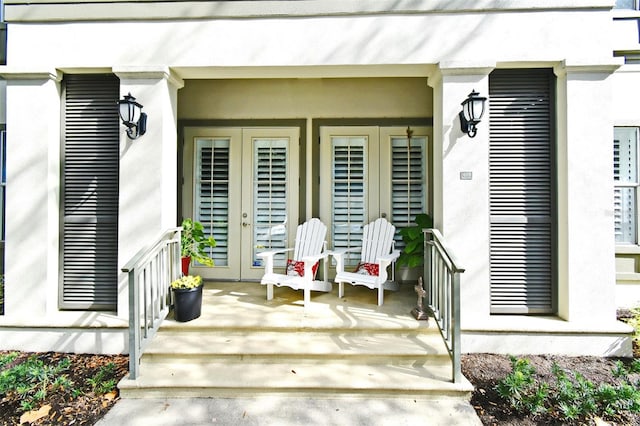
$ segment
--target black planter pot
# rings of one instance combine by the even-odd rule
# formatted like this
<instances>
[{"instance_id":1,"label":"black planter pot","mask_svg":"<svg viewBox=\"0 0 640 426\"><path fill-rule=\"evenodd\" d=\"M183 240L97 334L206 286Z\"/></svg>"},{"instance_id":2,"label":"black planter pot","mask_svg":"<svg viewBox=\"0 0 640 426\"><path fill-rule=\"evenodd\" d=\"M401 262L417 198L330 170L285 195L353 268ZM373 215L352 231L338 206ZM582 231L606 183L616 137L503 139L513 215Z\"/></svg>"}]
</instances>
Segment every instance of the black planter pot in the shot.
<instances>
[{"instance_id":1,"label":"black planter pot","mask_svg":"<svg viewBox=\"0 0 640 426\"><path fill-rule=\"evenodd\" d=\"M174 317L176 321L185 322L198 318L201 314L202 298L203 285L198 286L198 287L190 289L172 289L173 293L174 307Z\"/></svg>"}]
</instances>

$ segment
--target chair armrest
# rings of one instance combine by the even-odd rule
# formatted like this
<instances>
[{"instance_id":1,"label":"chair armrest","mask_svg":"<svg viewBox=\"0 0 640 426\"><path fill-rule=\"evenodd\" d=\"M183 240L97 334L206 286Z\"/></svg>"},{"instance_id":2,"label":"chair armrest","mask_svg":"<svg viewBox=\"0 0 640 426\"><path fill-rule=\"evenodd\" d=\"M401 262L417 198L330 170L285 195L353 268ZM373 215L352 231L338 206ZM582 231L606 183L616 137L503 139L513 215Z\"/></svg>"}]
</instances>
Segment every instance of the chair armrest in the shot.
<instances>
[{"instance_id":1,"label":"chair armrest","mask_svg":"<svg viewBox=\"0 0 640 426\"><path fill-rule=\"evenodd\" d=\"M286 248L288 249L273 250L261 252L256 254L257 257L265 258L268 257L272 257L277 254L284 253L288 252L293 250L293 248Z\"/></svg>"},{"instance_id":2,"label":"chair armrest","mask_svg":"<svg viewBox=\"0 0 640 426\"><path fill-rule=\"evenodd\" d=\"M356 247L358 248L353 248L343 249L330 251L327 253L334 257L342 257L345 253L350 252L359 252L363 249L360 247Z\"/></svg>"},{"instance_id":3,"label":"chair armrest","mask_svg":"<svg viewBox=\"0 0 640 426\"><path fill-rule=\"evenodd\" d=\"M325 252L317 255L314 255L304 256L301 260L305 262L309 262L313 264L314 263L319 261L322 259L327 259L328 255L329 254Z\"/></svg>"},{"instance_id":4,"label":"chair armrest","mask_svg":"<svg viewBox=\"0 0 640 426\"><path fill-rule=\"evenodd\" d=\"M289 249L274 250L261 252L256 254L256 256L264 259L265 261L264 268L265 266L265 274L272 274L274 269L274 255L281 253L285 253L294 249L290 248L287 248Z\"/></svg>"},{"instance_id":5,"label":"chair armrest","mask_svg":"<svg viewBox=\"0 0 640 426\"><path fill-rule=\"evenodd\" d=\"M378 257L378 262L384 261L388 262L392 262L396 260L399 256L400 255L400 251L394 250L393 252L387 255L383 255Z\"/></svg>"},{"instance_id":6,"label":"chair armrest","mask_svg":"<svg viewBox=\"0 0 640 426\"><path fill-rule=\"evenodd\" d=\"M336 262L336 274L344 272L345 265L344 264L344 255L349 252L359 252L363 249L360 247L355 248L343 249L339 250L330 252L331 255L335 258Z\"/></svg>"}]
</instances>

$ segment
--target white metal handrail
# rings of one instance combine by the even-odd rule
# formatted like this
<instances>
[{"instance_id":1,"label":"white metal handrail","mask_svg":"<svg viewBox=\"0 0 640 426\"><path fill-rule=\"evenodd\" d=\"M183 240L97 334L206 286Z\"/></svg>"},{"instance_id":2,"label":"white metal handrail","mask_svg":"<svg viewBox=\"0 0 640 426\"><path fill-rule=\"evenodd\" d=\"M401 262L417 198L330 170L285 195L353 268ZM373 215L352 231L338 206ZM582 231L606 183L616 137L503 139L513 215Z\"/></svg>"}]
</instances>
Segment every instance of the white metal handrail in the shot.
<instances>
[{"instance_id":1,"label":"white metal handrail","mask_svg":"<svg viewBox=\"0 0 640 426\"><path fill-rule=\"evenodd\" d=\"M153 244L141 250L121 269L128 274L129 300L129 378L133 380L138 377L140 359L147 344L152 339L160 325L169 312L170 299L170 283L180 277L181 271L180 246L181 228L171 228L163 233Z\"/></svg>"},{"instance_id":2,"label":"white metal handrail","mask_svg":"<svg viewBox=\"0 0 640 426\"><path fill-rule=\"evenodd\" d=\"M428 304L435 320L438 325L452 361L452 378L454 383L458 383L462 380L460 343L461 339L460 320L460 274L466 271L456 261L451 250L447 248L442 235L437 229L423 229L425 245L425 269L424 274L427 280Z\"/></svg>"}]
</instances>

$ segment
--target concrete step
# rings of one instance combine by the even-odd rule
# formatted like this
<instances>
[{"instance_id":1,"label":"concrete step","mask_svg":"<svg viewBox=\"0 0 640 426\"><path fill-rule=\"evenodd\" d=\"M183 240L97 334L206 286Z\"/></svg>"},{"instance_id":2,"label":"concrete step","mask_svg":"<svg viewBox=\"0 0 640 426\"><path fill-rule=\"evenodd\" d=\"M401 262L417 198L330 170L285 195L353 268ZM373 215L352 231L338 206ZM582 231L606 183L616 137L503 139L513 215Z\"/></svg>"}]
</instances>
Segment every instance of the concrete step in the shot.
<instances>
[{"instance_id":1,"label":"concrete step","mask_svg":"<svg viewBox=\"0 0 640 426\"><path fill-rule=\"evenodd\" d=\"M143 356L143 362L166 359L188 358L193 359L200 357L207 359L219 357L252 357L266 359L270 357L285 358L318 358L327 357L331 359L366 358L370 360L377 358L385 361L392 357L397 357L418 359L428 357L448 359L448 353L439 332L422 332L412 331L364 333L347 331L319 332L240 331L216 332L209 331L200 333L176 331L160 332L146 350Z\"/></svg>"},{"instance_id":2,"label":"concrete step","mask_svg":"<svg viewBox=\"0 0 640 426\"><path fill-rule=\"evenodd\" d=\"M364 397L368 395L431 398L455 397L467 400L473 387L467 380L457 385L450 381L451 367L449 363L428 363L424 360L409 362L393 362L386 365L354 364L326 358L324 362L304 361L293 362L289 360L267 363L243 360L233 362L217 361L201 364L162 362L142 364L139 378L134 381L124 380L119 383L122 397L222 397L272 395L311 396L359 396Z\"/></svg>"}]
</instances>

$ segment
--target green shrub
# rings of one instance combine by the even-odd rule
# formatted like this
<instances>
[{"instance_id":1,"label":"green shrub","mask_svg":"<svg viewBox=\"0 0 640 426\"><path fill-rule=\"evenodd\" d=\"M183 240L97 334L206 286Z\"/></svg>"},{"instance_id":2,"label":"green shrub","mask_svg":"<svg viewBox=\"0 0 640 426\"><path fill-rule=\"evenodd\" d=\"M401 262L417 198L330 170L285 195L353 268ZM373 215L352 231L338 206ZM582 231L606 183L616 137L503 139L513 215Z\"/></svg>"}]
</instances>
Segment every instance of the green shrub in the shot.
<instances>
[{"instance_id":1,"label":"green shrub","mask_svg":"<svg viewBox=\"0 0 640 426\"><path fill-rule=\"evenodd\" d=\"M548 396L548 390L546 384L535 382L535 369L530 364L528 359L519 359L510 356L512 367L512 372L499 382L497 388L498 394L504 399L509 402L510 406L520 413L527 414L541 414L545 412L544 402Z\"/></svg>"},{"instance_id":2,"label":"green shrub","mask_svg":"<svg viewBox=\"0 0 640 426\"><path fill-rule=\"evenodd\" d=\"M636 413L640 412L640 383L630 383L629 373L640 371L640 362L634 361L626 368L622 362L618 361L612 370L613 374L621 379L619 384L601 384L597 386L578 372L567 372L554 363L552 370L554 381L549 385L541 382L536 376L536 371L527 359L511 357L512 371L500 381L496 387L498 394L518 413L535 416L546 413L563 422L583 422L596 416L606 418L618 418L626 412Z\"/></svg>"},{"instance_id":3,"label":"green shrub","mask_svg":"<svg viewBox=\"0 0 640 426\"><path fill-rule=\"evenodd\" d=\"M49 366L35 356L31 356L27 360L12 367L0 371L0 396L7 395L13 393L19 395L22 400L20 408L24 411L28 411L34 409L37 402L43 401L46 397L49 391L62 387L71 387L72 383L62 373L70 367L70 359L64 358L54 365ZM0 365L6 365L15 360L17 354L13 353L0 358Z\"/></svg>"},{"instance_id":4,"label":"green shrub","mask_svg":"<svg viewBox=\"0 0 640 426\"><path fill-rule=\"evenodd\" d=\"M87 381L91 386L94 392L99 395L105 394L115 389L117 382L114 377L116 370L116 365L111 362L101 367L95 375L87 380Z\"/></svg>"}]
</instances>

